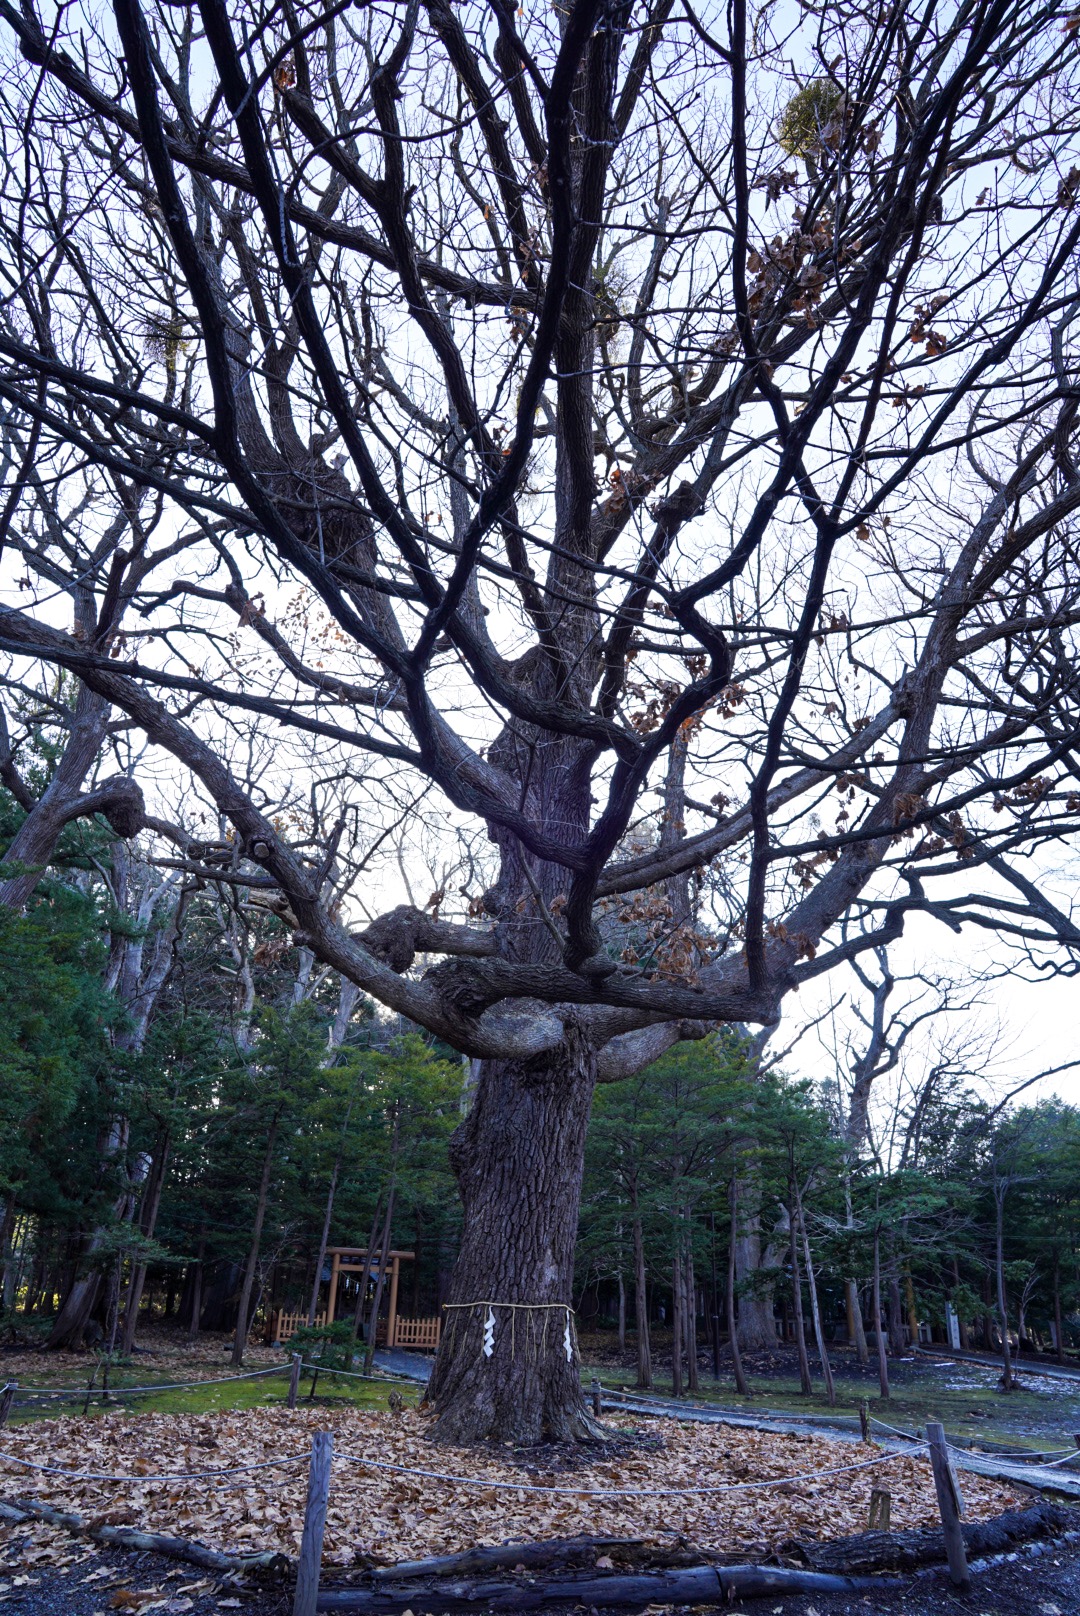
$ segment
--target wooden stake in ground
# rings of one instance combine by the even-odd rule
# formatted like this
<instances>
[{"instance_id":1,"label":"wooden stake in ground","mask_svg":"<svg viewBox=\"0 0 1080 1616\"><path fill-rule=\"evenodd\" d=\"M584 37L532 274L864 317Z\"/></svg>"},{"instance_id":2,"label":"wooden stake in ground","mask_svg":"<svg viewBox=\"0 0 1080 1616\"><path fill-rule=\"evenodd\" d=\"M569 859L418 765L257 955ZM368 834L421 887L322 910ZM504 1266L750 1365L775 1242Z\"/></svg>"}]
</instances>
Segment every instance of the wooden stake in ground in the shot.
<instances>
[{"instance_id":1,"label":"wooden stake in ground","mask_svg":"<svg viewBox=\"0 0 1080 1616\"><path fill-rule=\"evenodd\" d=\"M302 1362L302 1355L293 1353L291 1357L291 1364L290 1377L287 1398L287 1407L292 1410L296 1407Z\"/></svg>"},{"instance_id":2,"label":"wooden stake in ground","mask_svg":"<svg viewBox=\"0 0 1080 1616\"><path fill-rule=\"evenodd\" d=\"M599 1378L593 1377L591 1387L593 1412L596 1417L600 1419L602 1412L602 1401L601 1384Z\"/></svg>"},{"instance_id":3,"label":"wooden stake in ground","mask_svg":"<svg viewBox=\"0 0 1080 1616\"><path fill-rule=\"evenodd\" d=\"M2 1428L6 1423L18 1385L18 1381L9 1381L0 1392L0 1428Z\"/></svg>"},{"instance_id":4,"label":"wooden stake in ground","mask_svg":"<svg viewBox=\"0 0 1080 1616\"><path fill-rule=\"evenodd\" d=\"M956 1587L965 1588L971 1585L960 1519L962 1502L947 1450L944 1429L941 1423L930 1421L927 1425L927 1436L951 1580Z\"/></svg>"},{"instance_id":5,"label":"wooden stake in ground","mask_svg":"<svg viewBox=\"0 0 1080 1616\"><path fill-rule=\"evenodd\" d=\"M875 1487L871 1490L871 1496L868 1523L868 1531L890 1532L891 1528L891 1495L889 1491Z\"/></svg>"},{"instance_id":6,"label":"wooden stake in ground","mask_svg":"<svg viewBox=\"0 0 1080 1616\"><path fill-rule=\"evenodd\" d=\"M319 1431L313 1436L305 1511L293 1609L293 1616L315 1616L324 1535L330 1487L332 1455L332 1433Z\"/></svg>"}]
</instances>

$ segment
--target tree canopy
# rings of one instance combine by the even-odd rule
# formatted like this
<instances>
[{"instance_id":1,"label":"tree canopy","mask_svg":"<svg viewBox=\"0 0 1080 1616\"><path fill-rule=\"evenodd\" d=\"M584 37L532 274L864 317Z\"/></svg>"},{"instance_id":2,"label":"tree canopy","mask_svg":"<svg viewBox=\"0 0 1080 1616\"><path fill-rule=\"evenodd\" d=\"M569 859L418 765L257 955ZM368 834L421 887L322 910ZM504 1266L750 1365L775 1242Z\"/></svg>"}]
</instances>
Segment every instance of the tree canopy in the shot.
<instances>
[{"instance_id":1,"label":"tree canopy","mask_svg":"<svg viewBox=\"0 0 1080 1616\"><path fill-rule=\"evenodd\" d=\"M477 1353L481 1297L536 1310L566 1307L592 1084L633 1077L676 1043L722 1024L772 1025L797 986L899 936L910 913L993 931L1041 969L1074 964L1080 933L1041 879L1080 824L1076 757L1076 250L1080 237L1076 20L1055 0L867 0L766 10L595 0L518 14L499 0L387 0L361 6L120 0L99 17L3 1L0 388L7 483L0 528L17 587L0 614L16 727L2 736L4 782L25 815L8 848L4 901L18 909L73 823L156 837L157 865L194 889L228 885L263 899L313 961L482 1066L453 1157L465 1213L453 1302L471 1322L440 1355L433 1391L446 1436L589 1435L576 1377L560 1346L530 1383L502 1331L493 1363ZM44 792L19 767L45 710L66 736ZM502 1270L490 1272L491 1217L508 1231Z\"/></svg>"}]
</instances>

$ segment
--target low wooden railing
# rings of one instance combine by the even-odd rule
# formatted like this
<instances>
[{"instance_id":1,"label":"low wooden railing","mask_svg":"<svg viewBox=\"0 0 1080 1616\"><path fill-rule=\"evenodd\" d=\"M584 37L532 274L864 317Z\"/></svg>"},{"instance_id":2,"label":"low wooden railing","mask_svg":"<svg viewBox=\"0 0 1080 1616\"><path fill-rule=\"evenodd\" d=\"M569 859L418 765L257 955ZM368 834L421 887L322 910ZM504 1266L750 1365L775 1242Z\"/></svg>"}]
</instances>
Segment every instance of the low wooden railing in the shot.
<instances>
[{"instance_id":1,"label":"low wooden railing","mask_svg":"<svg viewBox=\"0 0 1080 1616\"><path fill-rule=\"evenodd\" d=\"M437 1349L441 1334L441 1321L439 1317L414 1318L398 1316L395 1323L394 1339L391 1345L399 1348L432 1351ZM307 1315L303 1312L276 1311L271 1316L265 1337L266 1343L286 1343L298 1329L307 1325ZM379 1319L376 1339L379 1345L386 1345L387 1320ZM316 1329L325 1325L325 1313L318 1313L314 1322Z\"/></svg>"},{"instance_id":2,"label":"low wooden railing","mask_svg":"<svg viewBox=\"0 0 1080 1616\"><path fill-rule=\"evenodd\" d=\"M307 1313L300 1311L294 1312L276 1311L271 1317L266 1338L268 1344L285 1342L300 1328L307 1325ZM326 1323L324 1312L315 1315L314 1326L319 1329Z\"/></svg>"},{"instance_id":3,"label":"low wooden railing","mask_svg":"<svg viewBox=\"0 0 1080 1616\"><path fill-rule=\"evenodd\" d=\"M398 1316L395 1322L394 1347L433 1351L438 1348L441 1332L441 1321L440 1317L416 1318Z\"/></svg>"}]
</instances>

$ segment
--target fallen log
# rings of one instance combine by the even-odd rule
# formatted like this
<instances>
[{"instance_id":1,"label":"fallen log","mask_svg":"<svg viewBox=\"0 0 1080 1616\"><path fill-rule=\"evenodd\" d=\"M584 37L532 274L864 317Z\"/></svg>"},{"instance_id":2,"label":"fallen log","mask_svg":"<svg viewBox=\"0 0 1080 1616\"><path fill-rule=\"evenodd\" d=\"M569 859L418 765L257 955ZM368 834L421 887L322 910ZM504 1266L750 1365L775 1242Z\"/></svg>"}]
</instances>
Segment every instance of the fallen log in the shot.
<instances>
[{"instance_id":1,"label":"fallen log","mask_svg":"<svg viewBox=\"0 0 1080 1616\"><path fill-rule=\"evenodd\" d=\"M789 1542L783 1546L784 1553L797 1556L813 1569L840 1574L865 1575L887 1571L908 1571L945 1560L944 1537L939 1529L916 1529L899 1532L865 1532L845 1538L819 1542ZM1026 1510L1008 1510L991 1520L961 1526L969 1560L1006 1551L1017 1545L1063 1532L1080 1524L1077 1512L1042 1500Z\"/></svg>"},{"instance_id":2,"label":"fallen log","mask_svg":"<svg viewBox=\"0 0 1080 1616\"><path fill-rule=\"evenodd\" d=\"M155 1553L185 1561L213 1572L251 1574L278 1579L284 1579L293 1567L288 1555L270 1551L250 1554L228 1554L190 1540L143 1531L130 1527L101 1524L33 1500L20 1498L0 1502L0 1518L18 1525L32 1519L62 1527L77 1535L87 1537L107 1545Z\"/></svg>"},{"instance_id":3,"label":"fallen log","mask_svg":"<svg viewBox=\"0 0 1080 1616\"><path fill-rule=\"evenodd\" d=\"M658 1552L643 1539L588 1538L556 1539L545 1542L523 1542L495 1545L480 1545L461 1552L373 1568L369 1575L377 1582L441 1576L467 1575L501 1568L522 1566L529 1568L581 1561L595 1563L596 1557L602 1555L635 1558L646 1552L655 1565Z\"/></svg>"},{"instance_id":4,"label":"fallen log","mask_svg":"<svg viewBox=\"0 0 1080 1616\"><path fill-rule=\"evenodd\" d=\"M394 1616L411 1608L433 1613L450 1612L524 1611L562 1605L641 1608L652 1605L699 1605L764 1595L855 1593L883 1587L882 1579L863 1579L795 1569L748 1566L702 1567L624 1574L555 1577L548 1580L470 1581L421 1584L414 1580L398 1585L384 1583L375 1588L321 1589L316 1606L318 1612L350 1611L369 1616Z\"/></svg>"}]
</instances>

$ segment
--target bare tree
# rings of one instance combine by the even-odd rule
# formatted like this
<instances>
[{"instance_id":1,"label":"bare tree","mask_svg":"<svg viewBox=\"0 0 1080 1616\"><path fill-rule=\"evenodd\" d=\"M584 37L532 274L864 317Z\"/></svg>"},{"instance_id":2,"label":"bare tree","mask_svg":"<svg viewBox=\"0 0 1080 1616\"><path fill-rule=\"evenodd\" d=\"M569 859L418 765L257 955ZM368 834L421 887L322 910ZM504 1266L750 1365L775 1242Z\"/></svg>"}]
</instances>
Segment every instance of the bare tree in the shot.
<instances>
[{"instance_id":1,"label":"bare tree","mask_svg":"<svg viewBox=\"0 0 1080 1616\"><path fill-rule=\"evenodd\" d=\"M453 1143L465 1225L431 1394L446 1438L587 1436L569 1302L583 1146L593 1084L639 1071L674 1041L724 1021L770 1024L799 983L897 935L913 910L1014 935L1041 955L1077 947L1015 858L1059 846L1076 825L1074 632L1080 601L1070 518L1080 502L1075 446L1076 55L1072 21L1049 0L931 0L764 13L750 33L744 0L712 15L662 0L583 0L521 17L499 0L246 4L114 0L112 23L90 38L76 12L0 3L5 38L0 399L9 472L2 531L28 590L0 613L0 644L17 660L63 666L192 777L229 829L232 879L271 889L303 948L377 1000L480 1062L476 1095ZM458 887L394 907L388 877L363 930L327 872L414 828L405 805L426 796L448 831L461 828ZM146 513L110 540L93 504L103 488L137 490ZM271 737L266 772L250 781L229 766L237 725ZM55 591L94 597L93 632L59 627ZM62 538L32 529L37 482L51 489ZM301 756L309 777L286 815L272 807ZM190 841L178 862L198 879L221 869ZM326 803L364 799L364 827Z\"/></svg>"}]
</instances>

